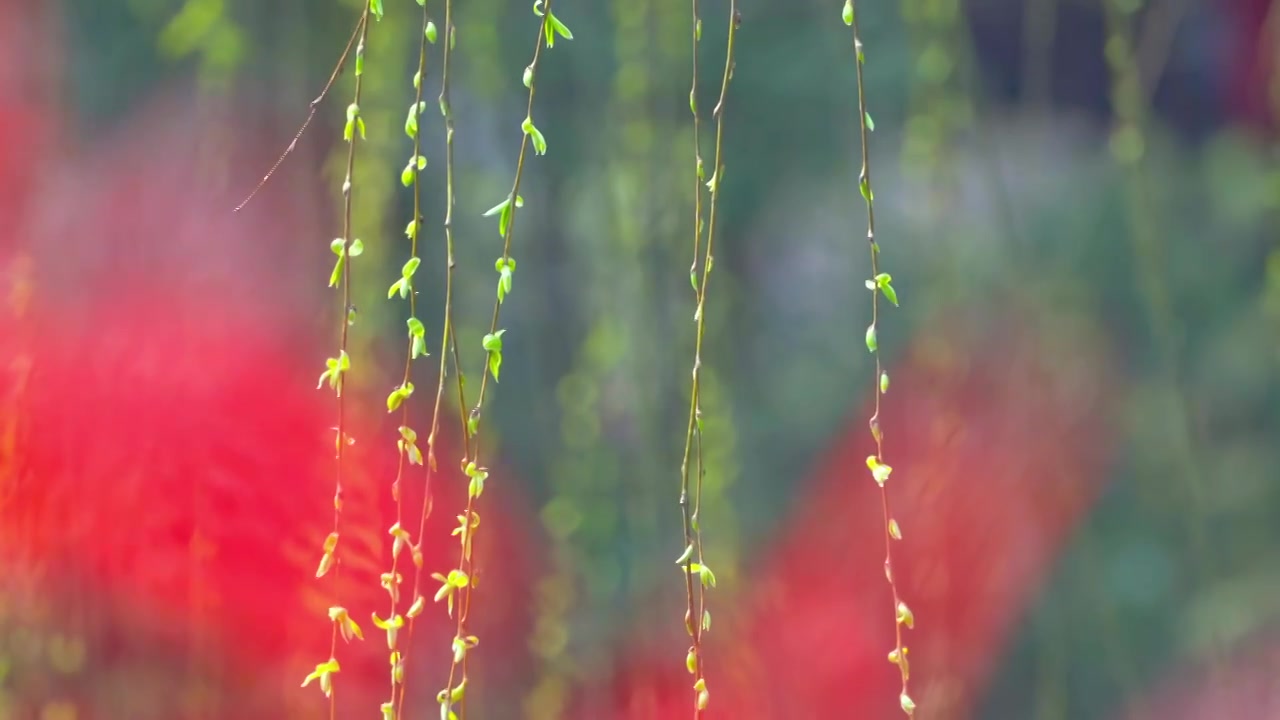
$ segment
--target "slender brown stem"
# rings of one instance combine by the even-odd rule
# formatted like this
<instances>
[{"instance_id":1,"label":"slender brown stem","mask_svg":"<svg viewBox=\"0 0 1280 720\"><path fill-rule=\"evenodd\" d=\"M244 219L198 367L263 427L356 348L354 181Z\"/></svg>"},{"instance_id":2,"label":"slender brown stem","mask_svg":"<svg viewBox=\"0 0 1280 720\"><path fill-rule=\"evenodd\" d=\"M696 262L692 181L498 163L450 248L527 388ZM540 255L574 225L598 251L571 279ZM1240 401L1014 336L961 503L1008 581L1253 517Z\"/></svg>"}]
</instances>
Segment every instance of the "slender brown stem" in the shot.
<instances>
[{"instance_id":1,"label":"slender brown stem","mask_svg":"<svg viewBox=\"0 0 1280 720\"><path fill-rule=\"evenodd\" d=\"M866 203L868 220L867 233L873 278L880 278L879 256L880 250L876 240L874 207L868 137L869 131L863 67L865 59L854 0L849 0L849 23L852 27L858 97L859 126L862 164L859 179L859 187ZM892 553L896 525L891 512L886 475L876 477L880 490L884 529L885 558L884 567L892 597L895 617L895 648L891 657L900 670L901 680L900 706L908 716L913 715L915 705L909 694L909 674L906 648L903 643L902 627L904 623L914 624L914 619L905 619L904 615L909 612L900 597L893 570ZM873 279L872 285L872 320L868 335L868 345L875 358L874 395L875 401L873 414L869 420L869 425L875 444L874 466L884 465L884 437L880 422L881 404L884 392L884 372L878 341L879 301L882 291Z\"/></svg>"},{"instance_id":2,"label":"slender brown stem","mask_svg":"<svg viewBox=\"0 0 1280 720\"><path fill-rule=\"evenodd\" d=\"M238 212L246 206L266 184L286 158L294 149L315 115L319 104L322 102L342 71L352 48L358 37L362 37L365 27L365 18L362 14L329 78L319 95L310 102L308 115L290 143L251 192L232 212Z\"/></svg>"},{"instance_id":3,"label":"slender brown stem","mask_svg":"<svg viewBox=\"0 0 1280 720\"><path fill-rule=\"evenodd\" d=\"M453 0L445 0L445 13L441 92L438 99L444 118L445 126L446 207L443 225L446 249L446 276L444 318L439 355L438 379L433 408L430 433L428 437L427 463L424 492L417 535L421 544L432 507L431 480L437 468L435 451L448 368L448 359L452 357L458 397L459 425L466 455L470 454L470 444L466 428L465 397L453 321L453 279L456 266L452 231L453 213L455 205L454 164L454 142L455 124L449 100L453 23ZM418 565L415 569L412 594L416 603L421 591L422 568ZM409 617L406 648L411 647L416 618ZM402 683L397 704L397 717L403 717L404 687ZM407 662L407 652L402 662ZM452 344L452 354L448 351Z\"/></svg>"},{"instance_id":4,"label":"slender brown stem","mask_svg":"<svg viewBox=\"0 0 1280 720\"><path fill-rule=\"evenodd\" d=\"M350 252L352 241L353 174L355 162L358 133L353 131L349 141L343 190L343 245L342 302L340 317L340 357L346 357L350 325L349 319L352 306L352 288L353 264ZM345 402L343 391L346 379L344 374L337 379L337 390L338 415L333 534L339 535L344 490L343 479L345 448L347 444L345 425ZM368 30L370 9L366 5L358 25L357 58L363 54ZM353 102L358 108L362 87L362 73L356 72L354 80ZM337 720L336 691L330 685L330 720ZM331 658L335 658L339 628L337 622L332 622ZM337 562L334 571L335 580L340 572L341 562Z\"/></svg>"},{"instance_id":5,"label":"slender brown stem","mask_svg":"<svg viewBox=\"0 0 1280 720\"><path fill-rule=\"evenodd\" d=\"M689 432L686 437L686 446L682 462L679 503L681 510L683 536L688 557L683 565L686 596L686 607L685 625L694 643L691 649L695 664L695 677L701 677L698 673L702 666L701 635L701 615L695 615L694 581L692 565L694 560L690 551L694 546L693 525L689 503L689 448L693 438ZM695 168L693 179L695 204L693 255L690 273L696 279L703 226L702 209L702 193L704 178L703 162L700 149L700 117L697 104L698 52L701 29L698 0L692 0L692 34L693 38L692 55L693 74L690 95L690 105L693 115L694 132ZM695 367L691 401L691 428L696 414L697 405L698 375ZM705 265L703 277L694 290L696 303L701 303L701 288L705 287Z\"/></svg>"},{"instance_id":6,"label":"slender brown stem","mask_svg":"<svg viewBox=\"0 0 1280 720\"><path fill-rule=\"evenodd\" d=\"M411 162L413 175L413 213L410 258L418 258L418 238L422 231L423 217L421 208L420 173L416 162L422 151L421 132L413 132ZM406 651L400 651L394 635L390 642L391 661L395 667L392 674L390 706L394 708L393 720L403 716L405 658L412 635L409 631L405 645ZM427 49L427 29L430 18L424 3L421 30L419 34L419 59L415 81L414 101L410 112L420 121L422 114L422 85L425 81ZM392 491L396 507L395 532L404 533L403 520L402 482L409 450L402 439ZM399 614L399 583L398 562L400 551L404 549L401 538L397 537L393 546L392 560L388 580L388 590L392 601L388 619L394 622ZM408 340L401 388L408 387L411 382L416 338L411 332ZM417 318L416 291L409 290L409 318ZM409 404L402 401L401 428L409 427ZM424 507L429 499L429 486L424 492ZM417 600L416 576L413 600ZM423 532L420 528L418 536L420 543ZM443 373L440 382L443 386Z\"/></svg>"},{"instance_id":7,"label":"slender brown stem","mask_svg":"<svg viewBox=\"0 0 1280 720\"><path fill-rule=\"evenodd\" d=\"M459 554L458 569L465 573L468 581L460 590L460 598L454 638L454 643L466 643L468 637L466 628L476 579L472 560L474 551L474 529L472 522L475 517L476 493L469 492L463 521L466 527ZM509 196L509 218L505 225L503 253L501 259L504 264L511 260L511 249L519 203L519 192L531 136L526 131L522 137L512 189ZM464 425L468 431L474 428L474 436L468 443L465 465L481 468L479 436L484 402L489 385L490 372L484 370L475 405ZM526 117L531 119L536 91L538 74L538 65L552 13L552 0L544 0L540 8L542 15L532 60L529 66L529 88ZM455 679L464 684L468 682L467 665L469 652L455 652L452 657L448 681L442 702L447 712L453 704L451 692L456 686ZM502 300L495 301L489 332L490 336L498 331ZM464 693L460 705L459 717L465 720L466 710L466 697ZM452 40L452 27L446 39L446 44ZM457 351L456 338L454 342L455 364Z\"/></svg>"},{"instance_id":8,"label":"slender brown stem","mask_svg":"<svg viewBox=\"0 0 1280 720\"><path fill-rule=\"evenodd\" d=\"M702 351L705 334L705 310L709 277L714 264L714 239L724 169L723 152L724 116L728 87L733 75L735 38L741 19L736 0L731 0L725 61L718 99L712 114L716 121L715 163L710 185L710 203L706 235L707 239L701 274L696 290L696 333L689 416L681 469L681 488L679 501L686 546L684 568L687 607L686 614L686 629L692 637L690 668L695 678L694 718L701 717L709 698L705 677L705 657L702 644L707 609L706 582L699 578L695 600L694 565L706 568L700 518L702 490L705 471L702 443L700 398ZM691 271L695 273L702 229L702 186L704 173L698 137L700 120L697 109L697 56L701 27L697 0L693 0L693 86L691 90L691 108L694 114L695 136L695 210L694 265ZM696 462L696 479L693 486L692 509L690 505L690 460Z\"/></svg>"}]
</instances>

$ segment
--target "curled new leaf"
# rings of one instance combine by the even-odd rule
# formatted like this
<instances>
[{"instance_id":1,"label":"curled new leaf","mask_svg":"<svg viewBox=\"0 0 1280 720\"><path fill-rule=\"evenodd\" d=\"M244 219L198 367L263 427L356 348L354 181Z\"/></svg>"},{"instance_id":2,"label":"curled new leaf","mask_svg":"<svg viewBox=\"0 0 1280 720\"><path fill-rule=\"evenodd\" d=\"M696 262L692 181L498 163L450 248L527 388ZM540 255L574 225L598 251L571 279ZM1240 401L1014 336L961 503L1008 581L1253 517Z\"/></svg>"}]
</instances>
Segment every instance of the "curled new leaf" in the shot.
<instances>
[{"instance_id":1,"label":"curled new leaf","mask_svg":"<svg viewBox=\"0 0 1280 720\"><path fill-rule=\"evenodd\" d=\"M425 102L419 101L410 106L406 119L404 129L407 136L412 139L417 137L419 129L419 117L425 109Z\"/></svg>"},{"instance_id":2,"label":"curled new leaf","mask_svg":"<svg viewBox=\"0 0 1280 720\"><path fill-rule=\"evenodd\" d=\"M402 277L408 279L413 276L420 265L421 261L419 257L411 257L404 265L402 268Z\"/></svg>"},{"instance_id":3,"label":"curled new leaf","mask_svg":"<svg viewBox=\"0 0 1280 720\"><path fill-rule=\"evenodd\" d=\"M699 678L695 684L694 688L697 693L696 705L698 710L705 710L709 703L709 692L707 688L705 678Z\"/></svg>"},{"instance_id":4,"label":"curled new leaf","mask_svg":"<svg viewBox=\"0 0 1280 720\"><path fill-rule=\"evenodd\" d=\"M479 641L478 637L472 635L465 638L455 637L452 642L452 646L454 653L454 663L461 663L467 651L477 646Z\"/></svg>"},{"instance_id":5,"label":"curled new leaf","mask_svg":"<svg viewBox=\"0 0 1280 720\"><path fill-rule=\"evenodd\" d=\"M488 353L488 368L496 383L499 380L500 370L502 362L502 336L506 329L501 329L494 333L486 334L481 342L484 348Z\"/></svg>"},{"instance_id":6,"label":"curled new leaf","mask_svg":"<svg viewBox=\"0 0 1280 720\"><path fill-rule=\"evenodd\" d=\"M373 622L379 629L383 629L387 634L388 644L389 649L394 650L398 630L404 626L404 617L398 614L393 615L389 620L382 620L376 613L372 613L372 618Z\"/></svg>"},{"instance_id":7,"label":"curled new leaf","mask_svg":"<svg viewBox=\"0 0 1280 720\"><path fill-rule=\"evenodd\" d=\"M499 216L499 226L500 236L505 237L511 224L513 203L509 197L501 203L491 208L482 215L488 217L498 213ZM514 204L515 209L523 206L523 200L520 196L516 196Z\"/></svg>"},{"instance_id":8,"label":"curled new leaf","mask_svg":"<svg viewBox=\"0 0 1280 720\"><path fill-rule=\"evenodd\" d=\"M689 567L691 573L698 574L701 582L704 587L716 587L716 581L715 575L707 565L699 563L691 563Z\"/></svg>"},{"instance_id":9,"label":"curled new leaf","mask_svg":"<svg viewBox=\"0 0 1280 720\"><path fill-rule=\"evenodd\" d=\"M421 356L429 355L426 346L425 331L425 327L421 321L415 317L407 318L407 322L408 333L412 343L411 350L411 357L415 359Z\"/></svg>"},{"instance_id":10,"label":"curled new leaf","mask_svg":"<svg viewBox=\"0 0 1280 720\"><path fill-rule=\"evenodd\" d=\"M497 292L497 298L499 303L504 302L506 295L511 292L513 285L513 277L516 266L515 258L499 258L495 263L495 270L500 274Z\"/></svg>"},{"instance_id":11,"label":"curled new leaf","mask_svg":"<svg viewBox=\"0 0 1280 720\"><path fill-rule=\"evenodd\" d=\"M874 279L875 284L885 296L893 305L898 306L898 301L896 291L891 284L892 278L888 273L880 273Z\"/></svg>"},{"instance_id":12,"label":"curled new leaf","mask_svg":"<svg viewBox=\"0 0 1280 720\"><path fill-rule=\"evenodd\" d=\"M555 33L567 40L573 40L573 35L569 28L553 14L549 14L548 19Z\"/></svg>"},{"instance_id":13,"label":"curled new leaf","mask_svg":"<svg viewBox=\"0 0 1280 720\"><path fill-rule=\"evenodd\" d=\"M414 386L412 382L406 382L393 390L388 396L386 401L388 412L392 412L401 406L404 400L411 396L414 390Z\"/></svg>"},{"instance_id":14,"label":"curled new leaf","mask_svg":"<svg viewBox=\"0 0 1280 720\"><path fill-rule=\"evenodd\" d=\"M329 617L337 626L345 642L349 642L353 636L363 641L363 636L361 628L350 616L346 609L341 607L331 607L329 610Z\"/></svg>"},{"instance_id":15,"label":"curled new leaf","mask_svg":"<svg viewBox=\"0 0 1280 720\"><path fill-rule=\"evenodd\" d=\"M363 122L360 118L360 110L358 104L352 103L348 106L346 115L347 119L344 128L344 140L349 142L353 139L357 124L359 124L363 135Z\"/></svg>"},{"instance_id":16,"label":"curled new leaf","mask_svg":"<svg viewBox=\"0 0 1280 720\"><path fill-rule=\"evenodd\" d=\"M686 546L684 551L676 561L675 564L682 565L686 563L691 557L694 551L693 543Z\"/></svg>"},{"instance_id":17,"label":"curled new leaf","mask_svg":"<svg viewBox=\"0 0 1280 720\"><path fill-rule=\"evenodd\" d=\"M495 214L497 214L505 210L510 205L510 200L509 198L486 211L483 215L485 217L489 217Z\"/></svg>"},{"instance_id":18,"label":"curled new leaf","mask_svg":"<svg viewBox=\"0 0 1280 720\"><path fill-rule=\"evenodd\" d=\"M873 477L879 485L883 486L887 481L892 471L892 467L888 465L881 463L876 456L868 456L867 461L868 468L872 471Z\"/></svg>"},{"instance_id":19,"label":"curled new leaf","mask_svg":"<svg viewBox=\"0 0 1280 720\"><path fill-rule=\"evenodd\" d=\"M325 552L322 556L319 566L316 572L316 577L318 578L322 577L330 571L335 563L335 556L330 552Z\"/></svg>"},{"instance_id":20,"label":"curled new leaf","mask_svg":"<svg viewBox=\"0 0 1280 720\"><path fill-rule=\"evenodd\" d=\"M904 645L900 651L896 648L888 654L889 662L899 666L901 672L904 677L909 675L909 660L908 662L909 649Z\"/></svg>"},{"instance_id":21,"label":"curled new leaf","mask_svg":"<svg viewBox=\"0 0 1280 720\"><path fill-rule=\"evenodd\" d=\"M905 602L899 601L896 614L898 623L905 625L910 629L914 629L914 616L912 612Z\"/></svg>"},{"instance_id":22,"label":"curled new leaf","mask_svg":"<svg viewBox=\"0 0 1280 720\"><path fill-rule=\"evenodd\" d=\"M539 155L545 155L547 150L547 144L545 138L539 129L535 126L530 118L526 117L522 124L522 129L525 134L529 136L533 143L534 147L535 153Z\"/></svg>"},{"instance_id":23,"label":"curled new leaf","mask_svg":"<svg viewBox=\"0 0 1280 720\"><path fill-rule=\"evenodd\" d=\"M332 658L326 662L316 665L315 670L307 676L300 686L305 687L310 684L313 680L319 680L322 690L327 697L331 694L331 675L340 671L338 660Z\"/></svg>"},{"instance_id":24,"label":"curled new leaf","mask_svg":"<svg viewBox=\"0 0 1280 720\"><path fill-rule=\"evenodd\" d=\"M406 617L413 618L422 613L425 606L425 600L423 596L418 595L410 607L406 612Z\"/></svg>"},{"instance_id":25,"label":"curled new leaf","mask_svg":"<svg viewBox=\"0 0 1280 720\"><path fill-rule=\"evenodd\" d=\"M465 473L470 478L469 495L474 498L478 498L482 494L484 487L484 483L488 476L487 470L478 467L473 463L468 463L465 469Z\"/></svg>"}]
</instances>

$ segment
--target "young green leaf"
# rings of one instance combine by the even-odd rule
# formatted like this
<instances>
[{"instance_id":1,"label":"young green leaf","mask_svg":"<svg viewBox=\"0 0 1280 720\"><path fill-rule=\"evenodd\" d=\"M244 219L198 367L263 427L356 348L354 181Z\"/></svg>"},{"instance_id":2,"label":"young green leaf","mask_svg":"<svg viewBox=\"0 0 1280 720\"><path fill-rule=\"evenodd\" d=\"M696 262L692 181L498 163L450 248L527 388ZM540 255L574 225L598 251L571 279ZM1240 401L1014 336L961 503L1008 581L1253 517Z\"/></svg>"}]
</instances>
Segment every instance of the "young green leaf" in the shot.
<instances>
[{"instance_id":1,"label":"young green leaf","mask_svg":"<svg viewBox=\"0 0 1280 720\"><path fill-rule=\"evenodd\" d=\"M686 546L684 551L676 561L675 564L680 565L684 565L691 557L694 551L693 543Z\"/></svg>"},{"instance_id":2,"label":"young green leaf","mask_svg":"<svg viewBox=\"0 0 1280 720\"><path fill-rule=\"evenodd\" d=\"M329 280L329 287L337 287L340 281L344 263L344 256L340 255L337 261L336 261ZM339 248L339 252L341 252L341 248Z\"/></svg>"},{"instance_id":3,"label":"young green leaf","mask_svg":"<svg viewBox=\"0 0 1280 720\"><path fill-rule=\"evenodd\" d=\"M411 351L411 358L415 359L421 356L425 356L429 354L426 347L425 340L425 328L422 322L416 317L409 317L407 323L409 336L412 344Z\"/></svg>"},{"instance_id":4,"label":"young green leaf","mask_svg":"<svg viewBox=\"0 0 1280 720\"><path fill-rule=\"evenodd\" d=\"M867 457L867 467L871 470L873 477L878 484L882 486L887 482L893 470L891 466L881 463L875 455Z\"/></svg>"},{"instance_id":5,"label":"young green leaf","mask_svg":"<svg viewBox=\"0 0 1280 720\"><path fill-rule=\"evenodd\" d=\"M534 146L535 153L539 155L545 155L547 150L546 140L540 130L535 126L530 118L526 117L522 124L522 129L524 133L530 136Z\"/></svg>"},{"instance_id":6,"label":"young green leaf","mask_svg":"<svg viewBox=\"0 0 1280 720\"><path fill-rule=\"evenodd\" d=\"M506 331L505 329L499 329L497 332L485 335L482 341L482 345L486 351L495 352L500 352L503 348L502 337Z\"/></svg>"},{"instance_id":7,"label":"young green leaf","mask_svg":"<svg viewBox=\"0 0 1280 720\"><path fill-rule=\"evenodd\" d=\"M469 496L472 498L479 498L483 492L485 482L488 477L488 471L480 469L468 474L470 475L469 489Z\"/></svg>"},{"instance_id":8,"label":"young green leaf","mask_svg":"<svg viewBox=\"0 0 1280 720\"><path fill-rule=\"evenodd\" d=\"M340 670L338 660L331 658L327 662L316 665L315 670L307 676L302 683L301 687L305 687L315 680L319 680L321 689L327 697L330 695L332 690L332 684L331 676Z\"/></svg>"},{"instance_id":9,"label":"young green leaf","mask_svg":"<svg viewBox=\"0 0 1280 720\"><path fill-rule=\"evenodd\" d=\"M483 215L485 217L489 217L502 212L511 203L510 198L508 198L486 211Z\"/></svg>"},{"instance_id":10,"label":"young green leaf","mask_svg":"<svg viewBox=\"0 0 1280 720\"><path fill-rule=\"evenodd\" d=\"M411 139L417 138L419 129L419 117L425 108L425 102L419 102L410 106L405 122L405 134Z\"/></svg>"},{"instance_id":11,"label":"young green leaf","mask_svg":"<svg viewBox=\"0 0 1280 720\"><path fill-rule=\"evenodd\" d=\"M897 606L897 621L910 629L914 629L914 616L912 612L905 602L900 601Z\"/></svg>"},{"instance_id":12,"label":"young green leaf","mask_svg":"<svg viewBox=\"0 0 1280 720\"><path fill-rule=\"evenodd\" d=\"M549 23L554 28L554 32L567 40L573 40L573 35L569 28L553 14L549 14L548 19ZM549 42L547 46L551 46Z\"/></svg>"},{"instance_id":13,"label":"young green leaf","mask_svg":"<svg viewBox=\"0 0 1280 720\"><path fill-rule=\"evenodd\" d=\"M420 258L415 256L410 258L402 267L402 277L406 279L412 278L419 266L421 262Z\"/></svg>"},{"instance_id":14,"label":"young green leaf","mask_svg":"<svg viewBox=\"0 0 1280 720\"><path fill-rule=\"evenodd\" d=\"M707 688L705 678L699 678L695 684L694 688L697 693L696 706L699 711L706 709L709 703L709 692Z\"/></svg>"},{"instance_id":15,"label":"young green leaf","mask_svg":"<svg viewBox=\"0 0 1280 720\"><path fill-rule=\"evenodd\" d=\"M516 261L512 258L499 258L495 263L495 268L500 274L497 290L497 298L499 303L504 302L506 295L511 292L513 284L513 276L516 266Z\"/></svg>"},{"instance_id":16,"label":"young green leaf","mask_svg":"<svg viewBox=\"0 0 1280 720\"><path fill-rule=\"evenodd\" d=\"M392 412L401 406L404 400L411 396L414 390L414 386L412 382L406 382L392 391L388 396L386 401L388 412Z\"/></svg>"},{"instance_id":17,"label":"young green leaf","mask_svg":"<svg viewBox=\"0 0 1280 720\"><path fill-rule=\"evenodd\" d=\"M880 273L874 278L875 284L884 294L889 301L895 306L899 306L896 292L891 283L891 276L887 273Z\"/></svg>"},{"instance_id":18,"label":"young green leaf","mask_svg":"<svg viewBox=\"0 0 1280 720\"><path fill-rule=\"evenodd\" d=\"M502 334L505 333L505 329L492 334L486 334L482 341L483 347L488 353L488 368L496 383L499 379L500 369L502 362Z\"/></svg>"}]
</instances>

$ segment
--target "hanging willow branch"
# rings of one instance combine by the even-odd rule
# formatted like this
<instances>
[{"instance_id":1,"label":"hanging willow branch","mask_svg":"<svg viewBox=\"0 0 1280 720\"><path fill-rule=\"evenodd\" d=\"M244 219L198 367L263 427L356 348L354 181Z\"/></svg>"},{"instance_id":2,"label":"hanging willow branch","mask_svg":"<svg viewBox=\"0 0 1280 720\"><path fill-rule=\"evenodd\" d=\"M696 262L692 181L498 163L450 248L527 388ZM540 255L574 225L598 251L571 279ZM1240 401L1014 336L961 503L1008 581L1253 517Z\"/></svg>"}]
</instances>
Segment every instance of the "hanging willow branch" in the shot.
<instances>
[{"instance_id":1,"label":"hanging willow branch","mask_svg":"<svg viewBox=\"0 0 1280 720\"><path fill-rule=\"evenodd\" d=\"M710 626L710 615L707 605L706 590L715 585L715 575L705 561L700 519L703 478L705 474L702 441L702 417L700 399L700 386L708 281L714 262L714 244L717 213L725 166L723 158L724 115L728 88L734 71L734 39L742 19L735 0L731 0L725 64L717 103L712 113L716 121L715 163L711 179L706 179L698 135L700 124L697 102L697 60L701 29L698 0L693 0L693 79L690 94L690 107L694 117L695 159L695 226L693 264L689 274L696 296L696 333L689 415L681 471L680 505L685 549L677 561L684 569L686 597L685 627L693 641L686 658L687 669L694 677L694 718L700 717L709 703L702 638ZM702 186L704 182L711 192L701 278L698 277L698 257L703 227L702 210ZM691 492L691 460L696 466L696 478ZM699 578L695 588L694 575Z\"/></svg>"},{"instance_id":2,"label":"hanging willow branch","mask_svg":"<svg viewBox=\"0 0 1280 720\"><path fill-rule=\"evenodd\" d=\"M348 353L348 335L355 316L352 301L352 259L363 252L363 241L352 238L353 174L355 165L357 138L365 139L365 124L360 111L364 59L370 16L381 17L381 4L372 1L365 7L358 22L353 100L347 109L344 139L348 144L345 179L342 186L343 202L343 235L331 243L331 248L338 257L328 282L331 287L341 286L342 299L339 355L326 361L326 369L320 378L319 385L327 384L336 392L338 403L338 423L335 429L336 465L333 530L325 540L321 562L316 574L320 578L333 569L336 577L336 551L340 535L343 500L344 450L350 442L345 430L345 405L343 389L351 365ZM330 657L303 680L303 687L316 679L329 700L331 720L337 720L336 697L333 686L333 676L340 668L336 655L339 634L349 641L352 636L361 637L361 630L343 606L335 605L328 610L332 628ZM334 78L343 64L340 60Z\"/></svg>"},{"instance_id":3,"label":"hanging willow branch","mask_svg":"<svg viewBox=\"0 0 1280 720\"><path fill-rule=\"evenodd\" d=\"M454 44L453 0L445 0L445 33L447 40L443 45L441 91L438 101L445 124L446 211L443 226L445 239L446 263L445 303L438 372L438 378L426 455L426 480L418 527L419 545L414 545L412 554L415 566L413 585L413 601L407 613L408 623L407 647L411 646L415 620L425 607L425 601L421 593L423 555L420 546L432 507L431 480L437 469L435 450L440 424L440 417L446 383L448 358L452 357L458 399L459 425L464 444L464 455L470 457L470 441L466 431L465 397L453 318L453 279L456 266L452 230L453 210L455 206L454 177L454 120L449 101L451 59ZM430 20L425 20L423 35L428 42L436 43L437 29ZM403 717L405 687L402 682L397 700L396 718ZM415 107L421 109L421 73L414 78L418 101ZM407 653L399 659L402 673L407 659ZM465 525L460 528L460 533L469 533L473 528ZM463 643L463 652L475 643L472 637L470 645ZM416 434L411 438L405 438L407 442L416 441ZM455 642L452 647L457 653L459 645Z\"/></svg>"},{"instance_id":4,"label":"hanging willow branch","mask_svg":"<svg viewBox=\"0 0 1280 720\"><path fill-rule=\"evenodd\" d=\"M870 252L872 278L865 283L872 294L872 320L865 333L866 346L875 358L874 411L869 421L869 428L875 443L875 454L867 457L867 464L880 489L884 523L885 555L885 572L893 598L895 618L895 646L888 659L899 667L901 676L900 707L910 717L917 707L909 692L909 667L906 647L903 642L903 626L914 627L914 614L900 597L892 566L892 544L901 538L900 527L892 515L886 483L893 469L884 460L883 435L880 423L881 401L889 386L889 377L883 366L877 338L881 295L896 307L898 299L889 274L881 272L879 264L880 249L875 233L874 196L872 186L868 136L875 126L867 108L863 71L865 55L859 31L854 0L846 0L843 11L843 20L852 28L858 96L859 128L862 164L859 179L859 190L866 204L868 221L867 236Z\"/></svg>"},{"instance_id":5,"label":"hanging willow branch","mask_svg":"<svg viewBox=\"0 0 1280 720\"><path fill-rule=\"evenodd\" d=\"M506 199L486 212L486 216L499 216L499 234L504 238L502 256L494 263L498 276L496 298L489 330L481 342L486 355L486 370L483 374L476 402L466 421L467 435L471 436L462 467L469 480L467 505L454 534L459 536L460 546L458 564L446 574L436 573L432 575L440 584L434 600L446 600L451 615L456 599L458 606L448 685L437 694L442 718L465 717L468 653L480 642L476 636L468 634L467 627L475 583L473 556L475 535L481 521L475 508L488 480L488 471L481 463L479 437L483 407L490 379L498 383L503 357L503 336L506 330L499 328L500 313L504 301L512 291L516 262L511 253L515 216L524 203L519 193L528 150L531 144L536 155L547 153L547 140L532 120L539 62L543 47L552 48L558 36L570 41L573 36L568 27L552 13L551 0L536 0L533 11L541 20L531 63L524 69L522 82L529 89L526 116L521 124L522 138L512 188ZM442 111L449 115L447 102L442 95ZM452 43L454 30L451 26L446 43ZM459 705L460 712L456 714L452 708Z\"/></svg>"},{"instance_id":6,"label":"hanging willow branch","mask_svg":"<svg viewBox=\"0 0 1280 720\"><path fill-rule=\"evenodd\" d=\"M420 548L412 544L412 537L403 526L402 484L407 466L421 465L425 459L417 445L417 433L409 426L408 398L413 394L412 369L413 361L427 354L424 323L417 317L416 291L412 281L421 261L418 255L418 241L423 222L421 206L420 177L428 162L423 154L419 126L426 105L422 100L422 82L426 71L427 41L434 38L435 29L429 18L427 7L423 1L421 32L419 36L419 60L413 80L414 96L403 129L412 142L412 151L401 176L402 185L412 188L412 217L404 231L410 242L410 256L401 269L400 275L388 292L388 299L398 294L409 303L408 337L402 382L388 396L386 402L388 412L402 411L397 441L398 461L392 493L396 508L396 519L388 532L393 538L391 568L381 578L381 585L390 595L390 610L386 620L373 616L374 624L387 632L391 678L390 698L380 706L385 720L394 720L402 716L405 678L404 651L400 650L398 629L404 625L406 616L411 619L422 611L423 604L415 589L413 602L404 615L399 613L401 576L398 559L405 549L409 549L416 569L421 569L424 560ZM429 487L424 493L424 499L429 496Z\"/></svg>"}]
</instances>

